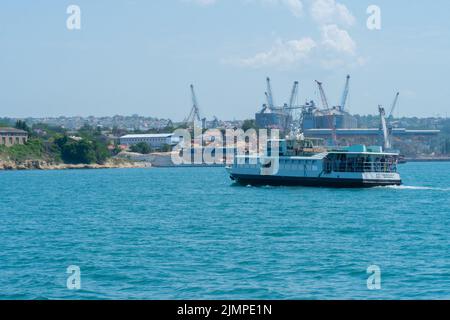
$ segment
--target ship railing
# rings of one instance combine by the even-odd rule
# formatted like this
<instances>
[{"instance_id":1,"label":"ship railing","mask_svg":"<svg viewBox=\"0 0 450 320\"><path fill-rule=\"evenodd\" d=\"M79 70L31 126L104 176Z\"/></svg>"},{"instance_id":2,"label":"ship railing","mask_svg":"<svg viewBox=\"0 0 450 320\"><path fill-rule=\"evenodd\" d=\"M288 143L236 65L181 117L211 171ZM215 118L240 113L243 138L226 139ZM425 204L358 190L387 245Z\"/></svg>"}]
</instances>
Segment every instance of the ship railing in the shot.
<instances>
[{"instance_id":1,"label":"ship railing","mask_svg":"<svg viewBox=\"0 0 450 320\"><path fill-rule=\"evenodd\" d=\"M397 164L388 162L366 162L362 163L340 162L336 161L331 164L332 168L330 169L334 172L381 172L388 173L397 172Z\"/></svg>"}]
</instances>

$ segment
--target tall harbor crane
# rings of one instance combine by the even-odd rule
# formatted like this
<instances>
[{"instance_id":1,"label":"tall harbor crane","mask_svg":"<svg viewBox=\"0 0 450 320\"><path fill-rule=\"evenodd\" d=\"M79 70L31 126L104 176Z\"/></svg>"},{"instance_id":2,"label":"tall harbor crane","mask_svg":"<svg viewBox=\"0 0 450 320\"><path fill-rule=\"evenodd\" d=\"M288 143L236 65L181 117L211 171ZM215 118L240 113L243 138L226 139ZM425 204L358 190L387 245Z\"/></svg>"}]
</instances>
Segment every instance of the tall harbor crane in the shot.
<instances>
[{"instance_id":1,"label":"tall harbor crane","mask_svg":"<svg viewBox=\"0 0 450 320\"><path fill-rule=\"evenodd\" d=\"M271 81L269 77L266 78L267 85L267 89L266 96L268 101L268 105L271 110L273 110L275 107L275 105L272 90L271 85Z\"/></svg>"},{"instance_id":2,"label":"tall harbor crane","mask_svg":"<svg viewBox=\"0 0 450 320\"><path fill-rule=\"evenodd\" d=\"M342 97L341 99L340 110L343 111L345 110L345 108L348 96L349 90L350 79L350 75L347 75L346 80L346 81Z\"/></svg>"},{"instance_id":3,"label":"tall harbor crane","mask_svg":"<svg viewBox=\"0 0 450 320\"><path fill-rule=\"evenodd\" d=\"M325 110L329 110L329 106L328 101L323 88L323 83L316 80L314 81L317 83L319 90L322 102L322 105Z\"/></svg>"},{"instance_id":4,"label":"tall harbor crane","mask_svg":"<svg viewBox=\"0 0 450 320\"><path fill-rule=\"evenodd\" d=\"M260 121L265 124L262 126L267 126L269 122L271 124L268 126L279 128L283 133L288 134L292 131L293 123L294 122L293 111L295 110L304 108L306 106L299 106L298 103L299 82L295 81L291 90L289 100L281 106L277 106L274 101L273 93L270 79L268 76L266 79L266 86L267 84L265 95L266 103L263 104L261 110L257 115L262 117Z\"/></svg>"},{"instance_id":5,"label":"tall harbor crane","mask_svg":"<svg viewBox=\"0 0 450 320\"><path fill-rule=\"evenodd\" d=\"M386 113L384 108L380 105L378 106L380 117L380 128L382 132L383 138L383 147L385 151L391 149L392 145L391 145L389 129L388 128L386 118Z\"/></svg>"},{"instance_id":6,"label":"tall harbor crane","mask_svg":"<svg viewBox=\"0 0 450 320\"><path fill-rule=\"evenodd\" d=\"M333 110L330 110L327 98L325 94L325 92L323 88L323 83L316 80L319 90L322 101L322 103L324 110L329 112L328 121L329 121L329 125L332 131L331 137L332 139L332 143L337 146L337 140L336 123L336 119L335 114Z\"/></svg>"},{"instance_id":7,"label":"tall harbor crane","mask_svg":"<svg viewBox=\"0 0 450 320\"><path fill-rule=\"evenodd\" d=\"M295 103L298 96L298 92L299 82L297 81L295 81L291 92L291 96L290 99L288 107L293 108Z\"/></svg>"},{"instance_id":8,"label":"tall harbor crane","mask_svg":"<svg viewBox=\"0 0 450 320\"><path fill-rule=\"evenodd\" d=\"M395 109L398 103L398 99L400 94L400 92L397 92L395 96L394 100L391 107L390 113L388 118L391 118L394 114Z\"/></svg>"},{"instance_id":9,"label":"tall harbor crane","mask_svg":"<svg viewBox=\"0 0 450 320\"><path fill-rule=\"evenodd\" d=\"M285 104L283 108L283 111L285 115L284 132L288 133L290 127L293 120L293 111L294 109L298 109L298 107L296 104L297 99L298 95L299 82L295 81L293 85L293 87L291 91L291 95L289 100L289 104Z\"/></svg>"},{"instance_id":10,"label":"tall harbor crane","mask_svg":"<svg viewBox=\"0 0 450 320\"><path fill-rule=\"evenodd\" d=\"M380 127L381 133L383 137L383 144L384 150L388 150L392 149L392 143L391 139L393 131L393 129L392 124L387 121L392 118L396 107L397 106L400 93L398 91L395 96L394 100L391 106L390 112L388 117L387 117L385 109L380 104L378 108L380 116Z\"/></svg>"},{"instance_id":11,"label":"tall harbor crane","mask_svg":"<svg viewBox=\"0 0 450 320\"><path fill-rule=\"evenodd\" d=\"M198 103L194 88L194 85L191 84L190 88L191 90L192 103L192 107L190 112L188 116L184 121L185 124L188 125L191 123L193 124L196 122L200 122L201 120L200 113L198 105Z\"/></svg>"},{"instance_id":12,"label":"tall harbor crane","mask_svg":"<svg viewBox=\"0 0 450 320\"><path fill-rule=\"evenodd\" d=\"M264 106L267 108L269 108L269 110L273 110L274 108L275 107L271 106L271 103L269 95L266 91L265 94L267 104Z\"/></svg>"}]
</instances>

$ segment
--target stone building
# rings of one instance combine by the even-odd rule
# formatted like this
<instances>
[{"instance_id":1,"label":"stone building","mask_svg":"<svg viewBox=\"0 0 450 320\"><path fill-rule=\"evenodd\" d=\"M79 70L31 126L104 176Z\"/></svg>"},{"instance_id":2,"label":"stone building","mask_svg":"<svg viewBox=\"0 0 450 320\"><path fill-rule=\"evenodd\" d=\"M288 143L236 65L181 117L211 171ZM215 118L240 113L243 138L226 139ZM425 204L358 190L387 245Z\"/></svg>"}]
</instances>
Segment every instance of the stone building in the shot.
<instances>
[{"instance_id":1,"label":"stone building","mask_svg":"<svg viewBox=\"0 0 450 320\"><path fill-rule=\"evenodd\" d=\"M26 131L13 128L6 127L4 128L0 127L0 145L10 146L18 144L23 144L27 142L28 138L28 134Z\"/></svg>"}]
</instances>

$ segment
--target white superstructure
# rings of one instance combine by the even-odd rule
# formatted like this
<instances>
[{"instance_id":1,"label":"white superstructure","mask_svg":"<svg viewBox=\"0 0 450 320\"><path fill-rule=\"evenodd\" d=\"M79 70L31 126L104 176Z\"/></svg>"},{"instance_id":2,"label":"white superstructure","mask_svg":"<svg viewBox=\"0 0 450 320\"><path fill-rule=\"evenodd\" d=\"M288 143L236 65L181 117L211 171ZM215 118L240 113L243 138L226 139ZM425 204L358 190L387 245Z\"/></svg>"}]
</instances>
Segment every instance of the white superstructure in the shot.
<instances>
[{"instance_id":1,"label":"white superstructure","mask_svg":"<svg viewBox=\"0 0 450 320\"><path fill-rule=\"evenodd\" d=\"M401 178L397 170L398 154L383 152L380 147L355 146L333 150L329 150L309 147L305 148L304 144L280 140L280 151L277 156L267 155L268 156L249 155L236 156L233 165L227 168L231 179L243 184L284 185L328 186L337 187L367 187L387 185L401 185Z\"/></svg>"}]
</instances>

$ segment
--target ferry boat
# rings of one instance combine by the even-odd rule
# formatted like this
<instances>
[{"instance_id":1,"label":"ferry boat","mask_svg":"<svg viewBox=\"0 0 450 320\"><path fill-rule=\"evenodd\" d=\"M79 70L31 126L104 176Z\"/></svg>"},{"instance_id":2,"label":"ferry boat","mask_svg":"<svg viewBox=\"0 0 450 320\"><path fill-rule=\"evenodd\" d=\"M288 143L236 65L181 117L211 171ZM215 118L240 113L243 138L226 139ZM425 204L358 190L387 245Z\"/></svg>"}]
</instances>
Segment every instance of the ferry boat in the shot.
<instances>
[{"instance_id":1,"label":"ferry boat","mask_svg":"<svg viewBox=\"0 0 450 320\"><path fill-rule=\"evenodd\" d=\"M322 146L319 139L281 139L276 141L280 151L275 156L269 146L275 142L270 140L265 155L254 155L248 154L235 156L232 165L226 168L232 180L244 185L271 185L278 186L282 185L291 186L295 185L306 186L335 187L359 188L380 186L399 185L403 184L397 169L399 154L391 152L383 152L382 147L376 146L367 147L363 145L357 145L339 148L334 147L328 148Z\"/></svg>"}]
</instances>

